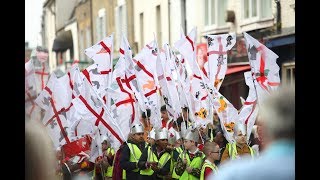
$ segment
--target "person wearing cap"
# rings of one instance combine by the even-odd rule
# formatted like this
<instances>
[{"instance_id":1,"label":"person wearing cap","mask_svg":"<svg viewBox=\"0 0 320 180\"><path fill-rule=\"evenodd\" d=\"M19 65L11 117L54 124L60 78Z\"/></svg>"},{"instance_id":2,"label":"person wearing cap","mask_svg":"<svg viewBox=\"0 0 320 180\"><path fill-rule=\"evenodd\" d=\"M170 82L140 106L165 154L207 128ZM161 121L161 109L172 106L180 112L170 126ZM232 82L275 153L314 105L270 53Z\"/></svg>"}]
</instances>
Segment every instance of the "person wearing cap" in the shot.
<instances>
[{"instance_id":1,"label":"person wearing cap","mask_svg":"<svg viewBox=\"0 0 320 180\"><path fill-rule=\"evenodd\" d=\"M217 173L218 169L215 163L214 162L220 158L220 149L218 144L214 142L207 141L204 146L203 151L206 157L201 169L200 180L204 180L209 178L207 177L212 173Z\"/></svg>"},{"instance_id":2,"label":"person wearing cap","mask_svg":"<svg viewBox=\"0 0 320 180\"><path fill-rule=\"evenodd\" d=\"M155 130L153 127L152 129L149 133L147 137L147 143L151 145L151 146L155 144Z\"/></svg>"},{"instance_id":3,"label":"person wearing cap","mask_svg":"<svg viewBox=\"0 0 320 180\"><path fill-rule=\"evenodd\" d=\"M174 179L179 179L180 176L176 174L175 170L175 166L177 162L177 160L179 156L183 151L182 139L179 132L175 130L171 130L168 135L168 144L167 148L171 150L171 163L170 170L171 178Z\"/></svg>"},{"instance_id":4,"label":"person wearing cap","mask_svg":"<svg viewBox=\"0 0 320 180\"><path fill-rule=\"evenodd\" d=\"M185 151L179 155L176 166L175 167L175 171L180 177L179 179L183 180L188 179L198 179L200 178L201 166L203 162L203 160L205 156L197 147L197 143L199 136L198 130L189 128L183 131L184 127L181 129L183 133L182 134L182 135L184 139L184 143Z\"/></svg>"},{"instance_id":5,"label":"person wearing cap","mask_svg":"<svg viewBox=\"0 0 320 180\"><path fill-rule=\"evenodd\" d=\"M120 158L120 167L125 170L126 170L126 179L129 180L135 180L140 178L140 170L138 166L138 162L142 153L146 146L146 144L143 137L144 133L144 129L143 125L141 123L137 124L133 124L131 127L130 132L131 134L130 139L128 139L127 143L124 144L122 149L120 153L121 153Z\"/></svg>"},{"instance_id":6,"label":"person wearing cap","mask_svg":"<svg viewBox=\"0 0 320 180\"><path fill-rule=\"evenodd\" d=\"M139 161L138 165L140 169L141 179L145 180L152 179L162 179L169 174L170 170L170 161L171 157L170 155L171 151L167 149L168 141L168 132L165 127L162 129L156 130L155 137L155 141L156 139L155 145L150 146L150 145L143 151Z\"/></svg>"},{"instance_id":7,"label":"person wearing cap","mask_svg":"<svg viewBox=\"0 0 320 180\"><path fill-rule=\"evenodd\" d=\"M106 168L105 174L104 175L105 179L112 179L113 167L113 163L115 152L114 148L110 146L110 145L107 141L107 136L102 136L102 143L103 161Z\"/></svg>"},{"instance_id":8,"label":"person wearing cap","mask_svg":"<svg viewBox=\"0 0 320 180\"><path fill-rule=\"evenodd\" d=\"M111 170L111 174L110 178L112 175L112 166L111 166L113 158L110 152L109 154L106 153L109 148L109 152L110 151L110 147L107 140L108 140L108 137L105 135L101 135L101 145L103 156L102 158L98 158L95 164L94 168L93 179L101 179L107 177L107 173L109 170L109 176Z\"/></svg>"},{"instance_id":9,"label":"person wearing cap","mask_svg":"<svg viewBox=\"0 0 320 180\"><path fill-rule=\"evenodd\" d=\"M254 150L247 144L246 125L240 122L236 122L233 129L234 133L233 134L235 141L234 143L228 143L222 155L221 159L221 163L229 159L233 160L236 159L241 158L239 157L248 154L253 158L255 154Z\"/></svg>"}]
</instances>

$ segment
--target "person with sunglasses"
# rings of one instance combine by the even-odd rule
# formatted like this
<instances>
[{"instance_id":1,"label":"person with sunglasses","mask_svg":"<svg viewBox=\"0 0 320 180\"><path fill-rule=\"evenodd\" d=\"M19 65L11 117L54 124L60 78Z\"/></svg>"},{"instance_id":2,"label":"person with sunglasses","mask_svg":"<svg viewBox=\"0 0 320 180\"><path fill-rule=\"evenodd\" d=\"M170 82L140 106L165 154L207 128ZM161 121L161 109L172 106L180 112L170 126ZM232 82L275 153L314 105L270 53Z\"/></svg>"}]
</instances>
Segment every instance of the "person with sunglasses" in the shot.
<instances>
[{"instance_id":1,"label":"person with sunglasses","mask_svg":"<svg viewBox=\"0 0 320 180\"><path fill-rule=\"evenodd\" d=\"M207 177L212 173L217 173L218 169L215 163L214 163L215 161L220 159L220 149L218 144L214 142L207 141L204 146L203 151L206 157L201 169L200 178L200 180L204 180L209 178Z\"/></svg>"}]
</instances>

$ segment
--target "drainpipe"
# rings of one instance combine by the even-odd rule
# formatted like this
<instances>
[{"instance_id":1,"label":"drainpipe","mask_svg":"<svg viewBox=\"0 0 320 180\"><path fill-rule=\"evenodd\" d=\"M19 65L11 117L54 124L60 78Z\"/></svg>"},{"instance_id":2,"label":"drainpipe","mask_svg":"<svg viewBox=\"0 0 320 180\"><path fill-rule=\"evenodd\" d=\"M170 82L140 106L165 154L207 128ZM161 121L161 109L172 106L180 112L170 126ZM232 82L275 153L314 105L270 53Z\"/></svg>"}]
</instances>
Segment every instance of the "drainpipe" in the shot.
<instances>
[{"instance_id":1,"label":"drainpipe","mask_svg":"<svg viewBox=\"0 0 320 180\"><path fill-rule=\"evenodd\" d=\"M169 44L171 44L171 28L170 23L171 25L170 16L170 12L171 4L170 0L168 0L168 21L169 25L168 23L169 29Z\"/></svg>"},{"instance_id":2,"label":"drainpipe","mask_svg":"<svg viewBox=\"0 0 320 180\"><path fill-rule=\"evenodd\" d=\"M91 45L93 45L93 29L94 31L93 26L93 15L92 4L92 0L90 0L90 19L91 33Z\"/></svg>"},{"instance_id":3,"label":"drainpipe","mask_svg":"<svg viewBox=\"0 0 320 180\"><path fill-rule=\"evenodd\" d=\"M281 30L281 9L280 0L275 0L277 12L276 19L276 28L277 32L280 32Z\"/></svg>"}]
</instances>

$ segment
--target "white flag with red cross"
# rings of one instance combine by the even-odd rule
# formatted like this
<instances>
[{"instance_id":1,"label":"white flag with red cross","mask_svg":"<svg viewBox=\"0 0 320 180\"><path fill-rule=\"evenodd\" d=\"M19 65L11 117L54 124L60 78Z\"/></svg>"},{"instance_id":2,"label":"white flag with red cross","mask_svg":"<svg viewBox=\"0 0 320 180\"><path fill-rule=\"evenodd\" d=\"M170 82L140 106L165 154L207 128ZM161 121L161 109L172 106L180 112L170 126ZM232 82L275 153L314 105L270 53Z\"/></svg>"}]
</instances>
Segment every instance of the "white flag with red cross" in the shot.
<instances>
[{"instance_id":1,"label":"white flag with red cross","mask_svg":"<svg viewBox=\"0 0 320 180\"><path fill-rule=\"evenodd\" d=\"M32 62L32 60L28 60L25 64L25 112L28 117L33 120L41 120L41 109L39 106L38 107L34 101L37 97L35 78L34 68Z\"/></svg>"},{"instance_id":2,"label":"white flag with red cross","mask_svg":"<svg viewBox=\"0 0 320 180\"><path fill-rule=\"evenodd\" d=\"M56 82L57 84L57 79L58 79L54 73L52 73L47 84L45 89L40 92L39 96L35 99L35 103L40 107L45 110L47 110L50 106L50 102L52 94L52 91L55 86Z\"/></svg>"},{"instance_id":3,"label":"white flag with red cross","mask_svg":"<svg viewBox=\"0 0 320 180\"><path fill-rule=\"evenodd\" d=\"M209 101L208 92L206 82L208 82L207 78L203 76L197 63L196 62L196 43L197 31L194 27L189 34L178 41L175 44L176 49L180 52L187 61L192 71L191 84L190 92L191 96L191 107L189 107L190 111L194 117L195 122L197 126L211 122L213 120L209 116L211 109L211 105L206 101Z\"/></svg>"},{"instance_id":4,"label":"white flag with red cross","mask_svg":"<svg viewBox=\"0 0 320 180\"><path fill-rule=\"evenodd\" d=\"M156 70L156 66L158 49L156 45L155 41L152 41L143 48L140 53L139 53L132 59L134 63L135 73L138 85L142 91L146 101L145 103L147 107L151 110L151 118L150 116L151 124L155 127L161 127L160 110L160 97L158 93L159 88Z\"/></svg>"},{"instance_id":5,"label":"white flag with red cross","mask_svg":"<svg viewBox=\"0 0 320 180\"><path fill-rule=\"evenodd\" d=\"M125 73L124 77L121 81L126 84L126 88L127 87L134 93L135 99L138 103L139 107L134 109L136 110L135 114L138 115L139 113L139 109L140 107L141 111L145 112L147 108L146 104L147 100L143 93L142 88L142 87L139 83L136 77L133 59L132 58L132 51L128 41L126 37L123 34L122 39L122 41L120 45L120 58L124 58L125 62Z\"/></svg>"},{"instance_id":6,"label":"white flag with red cross","mask_svg":"<svg viewBox=\"0 0 320 180\"><path fill-rule=\"evenodd\" d=\"M84 53L90 58L97 64L99 64L97 71L104 73L102 74L111 74L112 70L112 65L113 43L113 34L106 37L94 45L86 49Z\"/></svg>"},{"instance_id":7,"label":"white flag with red cross","mask_svg":"<svg viewBox=\"0 0 320 180\"><path fill-rule=\"evenodd\" d=\"M123 143L124 139L120 131L122 131L116 125L111 117L110 110L105 107L106 98L105 97L101 98L99 95L93 88L86 78L82 78L85 80L78 82L74 82L80 85L78 88L79 94L77 94L77 97L72 100L72 102L76 110L76 114L82 118L85 119L89 120L93 125L98 127L102 133L106 134L107 133L111 133L115 139L115 141L119 141L119 144Z\"/></svg>"},{"instance_id":8,"label":"white flag with red cross","mask_svg":"<svg viewBox=\"0 0 320 180\"><path fill-rule=\"evenodd\" d=\"M178 78L177 85L177 89L179 97L180 106L182 107L186 107L190 106L188 105L191 101L190 90L190 78L186 69L186 62L182 55L181 54L177 54L176 56L175 54L175 64L174 62L176 73L177 71L177 80Z\"/></svg>"},{"instance_id":9,"label":"white flag with red cross","mask_svg":"<svg viewBox=\"0 0 320 180\"><path fill-rule=\"evenodd\" d=\"M247 97L239 113L239 121L246 125L247 127L247 139L249 142L250 135L254 124L257 117L258 111L257 100L257 96L253 81L253 79L250 71L244 73L246 83L249 88L249 92Z\"/></svg>"},{"instance_id":10,"label":"white flag with red cross","mask_svg":"<svg viewBox=\"0 0 320 180\"><path fill-rule=\"evenodd\" d=\"M188 72L186 68L186 61L183 55L181 54L177 54L173 53L175 57L175 63L174 63L177 74L177 80L178 78L177 86L177 90L179 95L180 103L181 107L188 107L191 102L190 89L190 83L191 85L190 78ZM185 37L185 35L182 28L181 29L180 37L181 39Z\"/></svg>"},{"instance_id":11,"label":"white flag with red cross","mask_svg":"<svg viewBox=\"0 0 320 180\"><path fill-rule=\"evenodd\" d=\"M96 126L95 131L92 135L92 140L90 148L90 156L89 161L94 163L96 162L98 157L102 158L103 153L102 150L102 145L99 128L98 129Z\"/></svg>"},{"instance_id":12,"label":"white flag with red cross","mask_svg":"<svg viewBox=\"0 0 320 180\"><path fill-rule=\"evenodd\" d=\"M121 118L121 121L123 120L126 122L122 122L120 123L125 123L123 127L130 127L130 126L138 116L136 108L136 101L134 93L131 88L131 84L127 81L126 70L129 65L127 60L125 59L130 58L131 49L130 51L128 44L124 41L126 41L125 37L123 35L122 40L120 47L120 56L118 61L114 68L114 70L111 84L110 88L110 92L109 94L112 98L114 102L114 106L112 111L116 111L120 112L122 108L120 107L125 107L126 111L125 114L130 116L126 119ZM118 116L117 122L119 122L120 120Z\"/></svg>"},{"instance_id":13,"label":"white flag with red cross","mask_svg":"<svg viewBox=\"0 0 320 180\"><path fill-rule=\"evenodd\" d=\"M35 79L36 89L37 94L40 93L45 86L49 79L50 72L48 58L48 51L45 49L39 46L31 52L31 62L32 62L35 75Z\"/></svg>"},{"instance_id":14,"label":"white flag with red cross","mask_svg":"<svg viewBox=\"0 0 320 180\"><path fill-rule=\"evenodd\" d=\"M204 63L203 69L201 69L205 76L209 78L210 82L214 84L214 87L218 90L219 90L223 81L224 80L227 69L227 51L229 50L235 45L236 41L236 37L235 33L230 33L230 34L208 35L207 36L208 54L207 52L208 60L208 61Z\"/></svg>"},{"instance_id":15,"label":"white flag with red cross","mask_svg":"<svg viewBox=\"0 0 320 180\"><path fill-rule=\"evenodd\" d=\"M114 69L113 77L111 85L108 90L108 94L113 100L114 104L110 108L110 114L114 120L116 124L115 128L120 127L125 140L127 138L130 131L130 125L135 122L138 118L136 111L136 105L135 101L134 94L127 86L125 79L125 70L126 66L124 57L120 57ZM114 140L111 134L112 147L118 148L121 144ZM109 134L111 133L106 133Z\"/></svg>"},{"instance_id":16,"label":"white flag with red cross","mask_svg":"<svg viewBox=\"0 0 320 180\"><path fill-rule=\"evenodd\" d=\"M253 77L255 83L255 87L257 91L258 103L260 104L267 95L272 91L278 88L280 84L280 80L279 71L280 69L276 61L279 56L262 44L257 40L248 34L244 32L244 37L246 41L246 46L249 60Z\"/></svg>"},{"instance_id":17,"label":"white flag with red cross","mask_svg":"<svg viewBox=\"0 0 320 180\"><path fill-rule=\"evenodd\" d=\"M107 94L106 90L109 85L108 83L109 79L109 76L112 76L112 74L107 74L102 72L104 71L99 71L99 69L101 69L102 64L92 64L86 68L82 71L82 73L90 83L95 90L96 91L98 92L101 97L103 97Z\"/></svg>"},{"instance_id":18,"label":"white flag with red cross","mask_svg":"<svg viewBox=\"0 0 320 180\"><path fill-rule=\"evenodd\" d=\"M172 107L174 115L173 114L174 119L177 119L181 114L181 105L179 101L179 95L177 90L177 86L174 78L173 75L176 71L174 65L176 58L176 57L170 46L168 44L164 44L164 48L166 57L162 63L165 75L167 82L168 92L169 90L169 95L172 101Z\"/></svg>"},{"instance_id":19,"label":"white flag with red cross","mask_svg":"<svg viewBox=\"0 0 320 180\"><path fill-rule=\"evenodd\" d=\"M35 101L38 105L46 111L42 122L46 128L55 146L55 147L59 147L65 144L71 143L73 140L71 136L69 122L67 121L66 110L67 105L69 105L68 99L71 99L71 95L68 91L67 87L69 80L67 75L57 78L54 73L50 77L49 81L48 81L47 85ZM67 97L70 96L70 98Z\"/></svg>"},{"instance_id":20,"label":"white flag with red cross","mask_svg":"<svg viewBox=\"0 0 320 180\"><path fill-rule=\"evenodd\" d=\"M166 57L167 59L165 51L163 48L160 48L159 54L158 56L156 68L157 68L158 82L159 80L160 89L162 97L166 106L166 109L170 117L174 117L174 119L175 119L179 117L179 114L176 114L176 111L174 105L173 99L170 93L168 82L168 81L172 81L171 77L166 73L165 73L164 69L166 64L165 64L167 60L166 61Z\"/></svg>"},{"instance_id":21,"label":"white flag with red cross","mask_svg":"<svg viewBox=\"0 0 320 180\"><path fill-rule=\"evenodd\" d=\"M70 126L70 132L72 137L78 138L83 137L83 136L92 134L94 131L94 125L89 120L85 119L81 119L77 121Z\"/></svg>"}]
</instances>

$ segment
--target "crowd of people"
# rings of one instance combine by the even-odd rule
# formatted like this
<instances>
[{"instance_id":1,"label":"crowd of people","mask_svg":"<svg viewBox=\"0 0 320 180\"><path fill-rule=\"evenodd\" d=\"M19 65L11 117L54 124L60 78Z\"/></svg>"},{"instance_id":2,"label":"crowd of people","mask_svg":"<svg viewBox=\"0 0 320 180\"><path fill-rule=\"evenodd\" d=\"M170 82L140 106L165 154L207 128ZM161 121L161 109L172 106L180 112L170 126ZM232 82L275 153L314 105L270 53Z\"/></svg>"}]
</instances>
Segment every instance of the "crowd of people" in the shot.
<instances>
[{"instance_id":1,"label":"crowd of people","mask_svg":"<svg viewBox=\"0 0 320 180\"><path fill-rule=\"evenodd\" d=\"M182 117L175 121L169 118L165 105L161 107L162 127L157 129L151 126L150 121L151 111L141 114L140 123L132 124L128 139L117 149L112 148L107 136L101 135L101 146L103 155L96 158L95 163L89 162L89 156L84 152L84 158L80 161L66 155L62 148L56 149L56 160L50 159L55 154L51 151L53 146L43 128L32 121L28 122L26 130L28 157L30 157L27 162L30 166L26 170L28 179L90 179L103 180L110 179L117 180L126 179L131 180L142 179L187 179L219 179L295 179L294 161L295 115L295 93L294 88L282 88L271 95L260 108L259 114L251 134L247 134L247 126L237 122L233 128L234 143L228 142L224 136L218 116L215 112L212 121L205 127L193 128L188 109L184 107ZM46 144L47 150L40 152L38 145L40 141ZM36 124L38 132L31 130ZM31 162L42 162L43 164L35 164ZM251 136L248 142L246 136ZM54 166L55 171L49 168Z\"/></svg>"}]
</instances>

